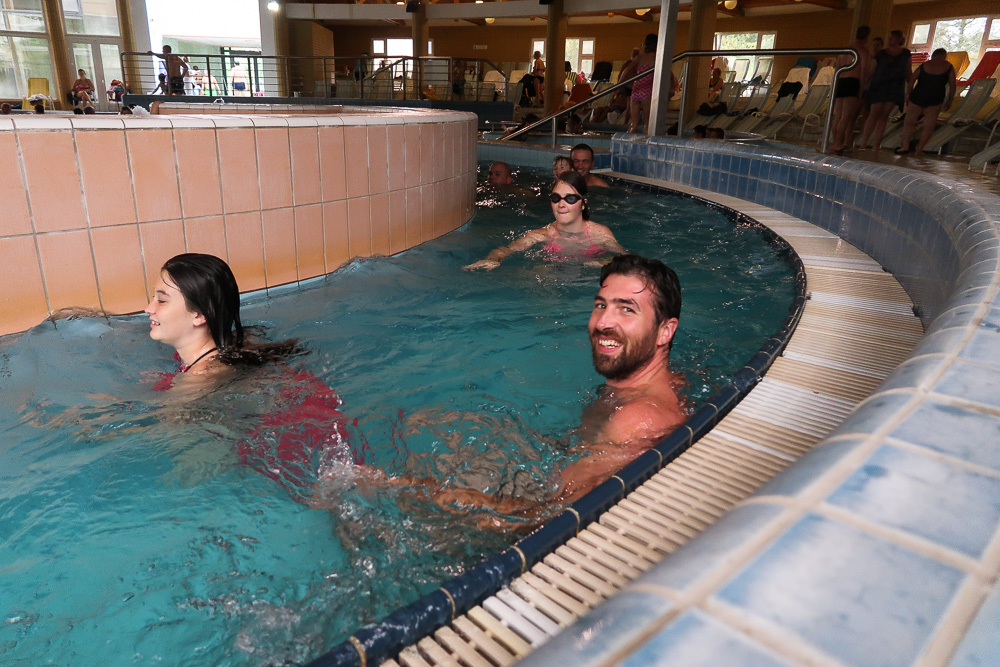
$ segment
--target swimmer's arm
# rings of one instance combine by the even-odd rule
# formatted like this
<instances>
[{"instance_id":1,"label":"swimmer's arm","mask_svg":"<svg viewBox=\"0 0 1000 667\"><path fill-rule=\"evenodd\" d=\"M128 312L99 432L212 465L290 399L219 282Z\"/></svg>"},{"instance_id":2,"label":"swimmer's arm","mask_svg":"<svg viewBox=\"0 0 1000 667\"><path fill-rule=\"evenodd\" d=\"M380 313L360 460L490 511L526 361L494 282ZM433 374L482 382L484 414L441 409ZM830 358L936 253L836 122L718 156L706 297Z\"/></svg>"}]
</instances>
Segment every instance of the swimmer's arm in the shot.
<instances>
[{"instance_id":1,"label":"swimmer's arm","mask_svg":"<svg viewBox=\"0 0 1000 667\"><path fill-rule=\"evenodd\" d=\"M617 254L625 254L627 251L619 244L611 230L607 227L598 223L592 223L593 236L595 236L598 246L609 252Z\"/></svg>"},{"instance_id":2,"label":"swimmer's arm","mask_svg":"<svg viewBox=\"0 0 1000 667\"><path fill-rule=\"evenodd\" d=\"M493 250L484 259L462 267L466 270L486 269L488 271L498 267L506 258L515 253L524 251L536 244L545 241L544 228L529 231L510 244Z\"/></svg>"}]
</instances>

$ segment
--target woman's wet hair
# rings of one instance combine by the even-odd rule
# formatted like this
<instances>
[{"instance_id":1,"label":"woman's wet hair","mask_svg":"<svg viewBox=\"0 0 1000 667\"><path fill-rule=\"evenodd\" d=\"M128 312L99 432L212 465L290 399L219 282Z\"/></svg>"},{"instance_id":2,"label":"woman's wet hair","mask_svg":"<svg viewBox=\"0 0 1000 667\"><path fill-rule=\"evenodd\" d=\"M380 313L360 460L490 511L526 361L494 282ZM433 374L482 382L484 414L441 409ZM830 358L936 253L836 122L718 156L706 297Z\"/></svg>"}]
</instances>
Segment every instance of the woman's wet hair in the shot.
<instances>
[{"instance_id":1,"label":"woman's wet hair","mask_svg":"<svg viewBox=\"0 0 1000 667\"><path fill-rule=\"evenodd\" d=\"M580 195L584 198L582 216L584 220L590 220L590 212L586 200L588 189L585 178L574 170L570 170L559 175L553 184L553 189L560 181L565 183L574 189Z\"/></svg>"},{"instance_id":2,"label":"woman's wet hair","mask_svg":"<svg viewBox=\"0 0 1000 667\"><path fill-rule=\"evenodd\" d=\"M646 53L651 53L655 52L658 38L655 33L651 33L646 35L643 46Z\"/></svg>"},{"instance_id":3,"label":"woman's wet hair","mask_svg":"<svg viewBox=\"0 0 1000 667\"><path fill-rule=\"evenodd\" d=\"M185 253L169 259L162 267L162 271L167 273L184 298L187 309L200 314L205 318L208 329L218 350L217 360L230 365L242 364L257 365L289 357L302 351L296 340L290 340L278 343L251 344L246 341L245 330L240 318L240 295L236 278L227 263L216 256L197 253Z\"/></svg>"}]
</instances>

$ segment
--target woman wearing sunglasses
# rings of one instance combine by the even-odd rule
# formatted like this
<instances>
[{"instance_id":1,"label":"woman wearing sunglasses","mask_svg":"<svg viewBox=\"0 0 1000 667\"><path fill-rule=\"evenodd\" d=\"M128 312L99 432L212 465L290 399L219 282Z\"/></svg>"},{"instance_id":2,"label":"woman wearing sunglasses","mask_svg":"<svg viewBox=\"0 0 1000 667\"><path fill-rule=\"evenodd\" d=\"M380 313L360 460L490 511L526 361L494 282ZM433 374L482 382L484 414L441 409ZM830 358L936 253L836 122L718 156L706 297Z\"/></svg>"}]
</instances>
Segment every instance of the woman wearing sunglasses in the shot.
<instances>
[{"instance_id":1,"label":"woman wearing sunglasses","mask_svg":"<svg viewBox=\"0 0 1000 667\"><path fill-rule=\"evenodd\" d=\"M557 177L549 196L555 221L544 227L528 231L512 243L494 250L484 259L465 266L466 270L486 269L491 270L497 267L511 254L523 251L542 243L542 250L549 261L587 260L599 257L608 252L618 254L625 252L608 227L589 220L589 211L587 207L587 187L585 179L574 171L567 171Z\"/></svg>"}]
</instances>

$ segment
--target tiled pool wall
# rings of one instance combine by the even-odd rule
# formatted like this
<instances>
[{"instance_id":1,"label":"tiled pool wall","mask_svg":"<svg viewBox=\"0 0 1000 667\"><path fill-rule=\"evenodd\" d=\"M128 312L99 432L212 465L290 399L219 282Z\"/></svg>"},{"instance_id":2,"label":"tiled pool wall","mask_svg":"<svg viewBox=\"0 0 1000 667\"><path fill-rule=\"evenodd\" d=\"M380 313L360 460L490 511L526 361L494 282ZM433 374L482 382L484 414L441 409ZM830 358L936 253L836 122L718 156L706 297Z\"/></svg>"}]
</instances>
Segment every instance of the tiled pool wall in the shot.
<instances>
[{"instance_id":1,"label":"tiled pool wall","mask_svg":"<svg viewBox=\"0 0 1000 667\"><path fill-rule=\"evenodd\" d=\"M116 314L140 311L147 302L163 261L180 252L206 252L229 261L244 292L293 283L332 272L352 258L396 253L457 228L473 217L476 171L476 116L448 111L378 109L377 113L305 114L269 115L251 105L235 114L231 104L226 114L131 117L35 115L0 117L0 258L0 335L23 331L64 308L80 308Z\"/></svg>"},{"instance_id":2,"label":"tiled pool wall","mask_svg":"<svg viewBox=\"0 0 1000 667\"><path fill-rule=\"evenodd\" d=\"M827 156L711 141L690 141L617 135L612 147L613 170L676 182L739 198L794 215L833 232L867 252L897 277L916 303L927 333L906 362L819 445L705 532L533 654L523 664L723 664L997 664L1000 660L1000 383L1000 198L921 172ZM853 306L877 309L880 303L860 292Z\"/></svg>"}]
</instances>

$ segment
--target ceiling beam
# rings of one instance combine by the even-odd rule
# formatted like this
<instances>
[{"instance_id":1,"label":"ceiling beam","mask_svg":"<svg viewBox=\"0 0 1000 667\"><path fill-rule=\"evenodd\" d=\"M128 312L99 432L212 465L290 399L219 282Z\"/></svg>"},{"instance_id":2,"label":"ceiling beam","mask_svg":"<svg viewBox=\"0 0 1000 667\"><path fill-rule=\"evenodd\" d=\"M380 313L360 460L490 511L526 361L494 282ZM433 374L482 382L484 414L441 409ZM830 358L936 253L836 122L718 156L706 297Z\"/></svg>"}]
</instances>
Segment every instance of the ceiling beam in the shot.
<instances>
[{"instance_id":1,"label":"ceiling beam","mask_svg":"<svg viewBox=\"0 0 1000 667\"><path fill-rule=\"evenodd\" d=\"M746 16L742 7L744 1L741 1L739 5L735 8L731 10L726 8L721 2L717 6L717 12L728 16L735 17L741 17Z\"/></svg>"}]
</instances>

